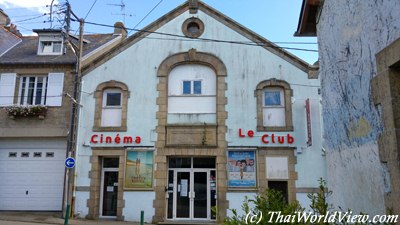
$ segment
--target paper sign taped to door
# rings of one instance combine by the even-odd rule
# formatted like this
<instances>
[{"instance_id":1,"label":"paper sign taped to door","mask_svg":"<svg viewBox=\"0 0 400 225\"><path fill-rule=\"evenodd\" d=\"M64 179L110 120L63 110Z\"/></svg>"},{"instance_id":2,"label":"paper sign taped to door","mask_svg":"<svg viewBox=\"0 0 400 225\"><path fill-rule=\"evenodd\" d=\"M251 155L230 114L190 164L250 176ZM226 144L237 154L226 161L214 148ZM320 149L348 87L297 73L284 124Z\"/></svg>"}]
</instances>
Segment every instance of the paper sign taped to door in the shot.
<instances>
[{"instance_id":1,"label":"paper sign taped to door","mask_svg":"<svg viewBox=\"0 0 400 225\"><path fill-rule=\"evenodd\" d=\"M107 192L113 192L114 190L114 186L107 186Z\"/></svg>"},{"instance_id":2,"label":"paper sign taped to door","mask_svg":"<svg viewBox=\"0 0 400 225\"><path fill-rule=\"evenodd\" d=\"M181 182L181 189L180 196L183 197L187 197L188 195L188 180L186 179L182 179Z\"/></svg>"}]
</instances>

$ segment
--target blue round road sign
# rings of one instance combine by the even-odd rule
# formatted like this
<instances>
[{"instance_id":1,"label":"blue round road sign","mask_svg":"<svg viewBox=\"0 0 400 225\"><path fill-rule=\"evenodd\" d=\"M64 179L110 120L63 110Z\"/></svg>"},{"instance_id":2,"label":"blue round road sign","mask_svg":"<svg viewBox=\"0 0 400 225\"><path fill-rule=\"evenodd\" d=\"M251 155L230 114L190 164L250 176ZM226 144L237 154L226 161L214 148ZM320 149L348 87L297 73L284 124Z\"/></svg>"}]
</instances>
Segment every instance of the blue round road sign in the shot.
<instances>
[{"instance_id":1,"label":"blue round road sign","mask_svg":"<svg viewBox=\"0 0 400 225\"><path fill-rule=\"evenodd\" d=\"M65 166L70 169L73 168L74 168L75 164L75 159L71 157L68 157L65 161Z\"/></svg>"}]
</instances>

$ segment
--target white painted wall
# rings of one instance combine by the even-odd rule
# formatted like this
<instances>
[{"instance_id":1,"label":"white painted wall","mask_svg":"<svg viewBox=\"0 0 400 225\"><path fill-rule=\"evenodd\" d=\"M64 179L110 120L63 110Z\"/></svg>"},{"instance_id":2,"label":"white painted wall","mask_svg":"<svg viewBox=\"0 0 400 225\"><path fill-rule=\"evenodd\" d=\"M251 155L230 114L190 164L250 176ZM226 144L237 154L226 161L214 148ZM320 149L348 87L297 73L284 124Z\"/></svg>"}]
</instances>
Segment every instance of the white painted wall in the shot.
<instances>
[{"instance_id":1,"label":"white painted wall","mask_svg":"<svg viewBox=\"0 0 400 225\"><path fill-rule=\"evenodd\" d=\"M86 192L78 191L79 192L75 192L75 208L74 215L80 218L85 218L86 215L88 215L89 209L87 206L87 201L85 200L89 199L90 195L90 192Z\"/></svg>"},{"instance_id":2,"label":"white painted wall","mask_svg":"<svg viewBox=\"0 0 400 225\"><path fill-rule=\"evenodd\" d=\"M294 132L268 132L277 135L292 135L296 141L290 145L298 150L296 169L299 178L296 182L296 187L318 187L318 177L326 177L324 157L321 151L321 139L320 98L318 91L320 84L318 79L310 80L307 74L268 50L255 46L208 42L160 40L158 34L151 34L146 38L142 39L132 46L118 54L83 77L83 81L81 101L83 105L80 112L79 134L78 141L78 156L83 165L77 165L78 171L77 186L83 186L91 184L88 175L91 166L89 159L91 152L89 140L92 134L93 120L95 105L93 94L98 84L106 81L113 80L124 82L128 87L131 95L128 101L128 132L107 132L107 135L115 136L116 134L125 135L142 136L142 143L137 146L154 146L156 138L155 129L157 125L156 114L158 108L156 101L158 94L156 88L159 81L157 75L158 66L170 55L187 51L193 48L200 52L206 52L217 56L225 65L227 69L227 75L225 79L228 88L225 93L229 103L225 107L228 112L227 126L228 130L226 136L229 146L264 146L273 147L282 145L276 144L264 145L259 138L266 132L257 132L255 87L262 81L273 78L284 80L290 84L293 91L292 105ZM195 16L201 19L205 25L205 31L201 37L206 38L239 41L249 41L248 39L200 11ZM185 12L158 29L157 32L182 34L181 30L182 22L194 15ZM311 102L313 138L313 146L307 148L305 101L308 97ZM228 199L231 207L240 208L244 196L252 193L236 193L228 193ZM168 117L168 121L198 121L211 120L207 113L195 119L184 116L177 118ZM238 128L245 130L252 130L256 133L254 138L238 138ZM142 193L133 191L124 193L127 211L132 201L136 201L133 197L134 193ZM148 197L142 201L152 207L153 197ZM152 210L144 216L150 216ZM96 146L113 146L104 144ZM158 39L149 39L154 36Z\"/></svg>"},{"instance_id":3,"label":"white painted wall","mask_svg":"<svg viewBox=\"0 0 400 225\"><path fill-rule=\"evenodd\" d=\"M233 216L232 209L235 209L237 213L238 216L245 215L245 213L242 208L243 203L246 197L249 199L254 199L256 195L256 193L248 192L247 193L241 192L227 192L227 199L229 202L229 208L227 214L228 217L232 217ZM254 205L250 204L248 205L252 206Z\"/></svg>"},{"instance_id":4,"label":"white painted wall","mask_svg":"<svg viewBox=\"0 0 400 225\"><path fill-rule=\"evenodd\" d=\"M153 218L152 218L155 212L155 210L153 207L153 201L155 198L155 192L149 191L125 191L124 193L125 207L123 210L123 217L124 215L126 221L140 221L141 211L144 211L144 221L147 223L151 223Z\"/></svg>"}]
</instances>

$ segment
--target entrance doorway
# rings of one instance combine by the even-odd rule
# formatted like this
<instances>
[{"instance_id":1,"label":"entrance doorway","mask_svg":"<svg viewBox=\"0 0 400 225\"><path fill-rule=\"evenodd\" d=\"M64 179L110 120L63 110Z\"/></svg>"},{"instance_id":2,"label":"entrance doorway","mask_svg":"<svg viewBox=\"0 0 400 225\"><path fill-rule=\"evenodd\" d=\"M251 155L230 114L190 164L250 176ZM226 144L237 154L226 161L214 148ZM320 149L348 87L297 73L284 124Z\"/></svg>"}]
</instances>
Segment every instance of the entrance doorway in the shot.
<instances>
[{"instance_id":1,"label":"entrance doorway","mask_svg":"<svg viewBox=\"0 0 400 225\"><path fill-rule=\"evenodd\" d=\"M216 181L215 158L194 158L189 157L185 158L170 158L169 161L167 196L167 218L174 220L215 220L215 213L212 209L216 207Z\"/></svg>"},{"instance_id":2,"label":"entrance doorway","mask_svg":"<svg viewBox=\"0 0 400 225\"><path fill-rule=\"evenodd\" d=\"M104 218L116 218L117 214L117 210L118 188L118 170L119 158L103 158L101 177L101 182L100 205L100 216Z\"/></svg>"}]
</instances>

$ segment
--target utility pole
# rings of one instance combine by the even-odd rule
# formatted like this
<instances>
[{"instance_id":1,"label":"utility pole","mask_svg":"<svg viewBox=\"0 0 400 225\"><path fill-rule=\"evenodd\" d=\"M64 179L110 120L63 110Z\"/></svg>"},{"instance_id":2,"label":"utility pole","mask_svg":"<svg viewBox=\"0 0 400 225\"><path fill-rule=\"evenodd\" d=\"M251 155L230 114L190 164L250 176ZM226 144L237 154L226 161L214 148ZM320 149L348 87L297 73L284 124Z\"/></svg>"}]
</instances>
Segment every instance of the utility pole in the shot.
<instances>
[{"instance_id":1,"label":"utility pole","mask_svg":"<svg viewBox=\"0 0 400 225\"><path fill-rule=\"evenodd\" d=\"M71 9L69 2L67 0L66 7L67 5L66 16L66 42L71 49L74 53L76 57L76 61L74 77L73 94L73 100L74 100L71 104L71 109L70 124L68 140L67 145L67 149L68 157L75 158L76 152L77 128L78 119L79 113L80 92L81 76L81 63L83 52L83 45L84 23L84 19L80 19ZM65 179L65 189L64 202L65 206L64 225L68 225L68 220L71 214L74 210L73 208L74 204L74 200L75 174L75 167L67 169ZM70 34L69 36L70 29L71 15L77 20L79 20L79 43L76 49L70 41Z\"/></svg>"}]
</instances>

